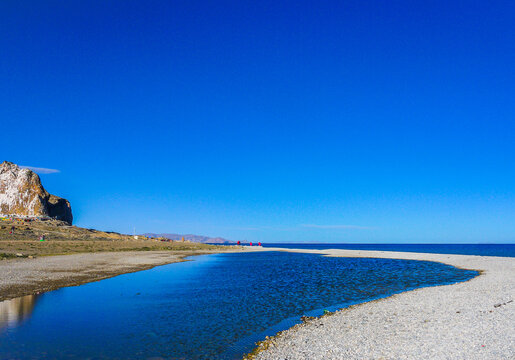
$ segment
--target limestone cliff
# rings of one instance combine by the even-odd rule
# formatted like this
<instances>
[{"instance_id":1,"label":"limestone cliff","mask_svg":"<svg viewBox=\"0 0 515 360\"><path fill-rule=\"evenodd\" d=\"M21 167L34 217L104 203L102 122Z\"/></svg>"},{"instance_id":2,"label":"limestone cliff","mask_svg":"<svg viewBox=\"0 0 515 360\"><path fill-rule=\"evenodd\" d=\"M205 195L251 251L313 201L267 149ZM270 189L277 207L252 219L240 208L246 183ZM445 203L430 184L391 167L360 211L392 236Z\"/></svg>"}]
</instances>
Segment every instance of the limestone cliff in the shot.
<instances>
[{"instance_id":1,"label":"limestone cliff","mask_svg":"<svg viewBox=\"0 0 515 360\"><path fill-rule=\"evenodd\" d=\"M73 219L70 205L67 200L50 194L45 190L41 183L39 176L29 169L21 168L15 164L5 161L0 166L0 214L8 215L31 216L46 216L65 221L71 224Z\"/></svg>"}]
</instances>

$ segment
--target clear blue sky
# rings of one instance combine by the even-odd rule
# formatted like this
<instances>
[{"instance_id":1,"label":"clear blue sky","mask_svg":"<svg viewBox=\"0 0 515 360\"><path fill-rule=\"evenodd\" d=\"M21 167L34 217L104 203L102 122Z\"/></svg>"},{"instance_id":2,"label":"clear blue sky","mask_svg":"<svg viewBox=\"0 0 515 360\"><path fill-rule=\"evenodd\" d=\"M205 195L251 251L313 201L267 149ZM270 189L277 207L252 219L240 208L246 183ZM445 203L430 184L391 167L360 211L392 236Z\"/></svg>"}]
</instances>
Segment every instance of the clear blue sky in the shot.
<instances>
[{"instance_id":1,"label":"clear blue sky","mask_svg":"<svg viewBox=\"0 0 515 360\"><path fill-rule=\"evenodd\" d=\"M77 225L119 231L192 233L267 242L515 242L515 2L511 1L231 1L38 1L4 0L0 2L0 83L1 159L24 165L56 169L61 172L40 175L49 191L70 199Z\"/></svg>"}]
</instances>

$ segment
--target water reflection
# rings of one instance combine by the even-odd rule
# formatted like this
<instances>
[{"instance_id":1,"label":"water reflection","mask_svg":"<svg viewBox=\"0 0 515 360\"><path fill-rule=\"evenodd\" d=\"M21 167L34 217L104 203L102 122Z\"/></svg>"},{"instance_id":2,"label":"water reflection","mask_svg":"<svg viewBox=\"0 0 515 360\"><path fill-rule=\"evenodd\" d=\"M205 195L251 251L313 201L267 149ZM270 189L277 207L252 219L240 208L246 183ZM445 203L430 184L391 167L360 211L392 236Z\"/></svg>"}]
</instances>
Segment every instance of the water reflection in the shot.
<instances>
[{"instance_id":1,"label":"water reflection","mask_svg":"<svg viewBox=\"0 0 515 360\"><path fill-rule=\"evenodd\" d=\"M357 303L420 287L464 281L476 276L477 272L454 268L440 263L387 259L351 258L331 258L313 254L272 252L205 255L186 262L168 265L47 293L36 301L36 297L27 297L2 304L2 323L12 324L4 331L0 331L0 359L145 359L153 358L172 359L241 359L244 353L251 351L255 342L300 322L300 317L321 315L325 309L331 311Z\"/></svg>"},{"instance_id":2,"label":"water reflection","mask_svg":"<svg viewBox=\"0 0 515 360\"><path fill-rule=\"evenodd\" d=\"M30 316L33 310L38 299L39 295L29 295L21 297L12 299L0 302L0 330L4 328L18 325Z\"/></svg>"}]
</instances>

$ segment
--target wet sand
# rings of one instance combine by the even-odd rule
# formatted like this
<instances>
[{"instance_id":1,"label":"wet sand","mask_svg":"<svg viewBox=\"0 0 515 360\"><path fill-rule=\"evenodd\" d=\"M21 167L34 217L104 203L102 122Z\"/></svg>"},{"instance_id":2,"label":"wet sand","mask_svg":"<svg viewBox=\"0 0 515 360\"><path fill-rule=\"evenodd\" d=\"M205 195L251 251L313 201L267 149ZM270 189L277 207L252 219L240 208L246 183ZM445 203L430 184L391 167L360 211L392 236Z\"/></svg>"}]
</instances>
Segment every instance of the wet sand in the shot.
<instances>
[{"instance_id":1,"label":"wet sand","mask_svg":"<svg viewBox=\"0 0 515 360\"><path fill-rule=\"evenodd\" d=\"M89 253L40 257L32 259L25 258L0 261L0 301L26 295L30 295L52 290L67 286L72 286L103 279L126 273L149 269L156 266L183 261L187 256L221 252L220 250L200 250L198 251L137 251ZM227 249L227 251L243 251L240 249Z\"/></svg>"}]
</instances>

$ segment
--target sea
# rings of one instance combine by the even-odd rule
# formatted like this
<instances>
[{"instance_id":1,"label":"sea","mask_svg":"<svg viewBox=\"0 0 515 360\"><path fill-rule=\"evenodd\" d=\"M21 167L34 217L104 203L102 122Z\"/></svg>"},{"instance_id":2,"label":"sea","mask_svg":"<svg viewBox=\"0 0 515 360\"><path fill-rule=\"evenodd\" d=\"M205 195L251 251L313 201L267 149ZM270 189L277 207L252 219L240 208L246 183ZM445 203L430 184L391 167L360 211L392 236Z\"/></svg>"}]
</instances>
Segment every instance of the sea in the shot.
<instances>
[{"instance_id":1,"label":"sea","mask_svg":"<svg viewBox=\"0 0 515 360\"><path fill-rule=\"evenodd\" d=\"M291 248L300 249L315 249L319 250L334 249L361 250L387 251L428 253L447 254L476 255L483 256L515 257L515 244L344 244L322 243L263 243L263 247Z\"/></svg>"},{"instance_id":2,"label":"sea","mask_svg":"<svg viewBox=\"0 0 515 360\"><path fill-rule=\"evenodd\" d=\"M100 281L0 302L0 359L239 359L254 348L256 342L301 322L303 316L317 316L363 302L418 288L466 281L478 275L476 271L460 269L437 262L386 259L325 257L315 254L267 251L252 253L227 253L189 257L189 261L161 266L148 270L126 274Z\"/></svg>"}]
</instances>

